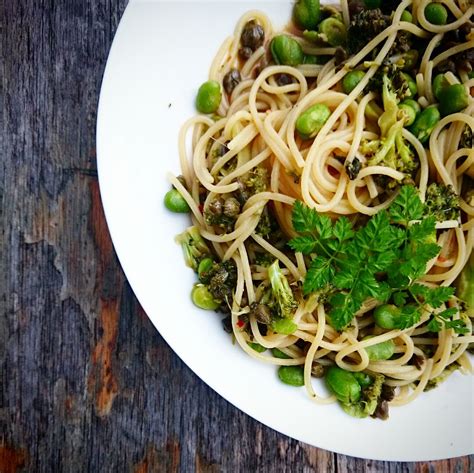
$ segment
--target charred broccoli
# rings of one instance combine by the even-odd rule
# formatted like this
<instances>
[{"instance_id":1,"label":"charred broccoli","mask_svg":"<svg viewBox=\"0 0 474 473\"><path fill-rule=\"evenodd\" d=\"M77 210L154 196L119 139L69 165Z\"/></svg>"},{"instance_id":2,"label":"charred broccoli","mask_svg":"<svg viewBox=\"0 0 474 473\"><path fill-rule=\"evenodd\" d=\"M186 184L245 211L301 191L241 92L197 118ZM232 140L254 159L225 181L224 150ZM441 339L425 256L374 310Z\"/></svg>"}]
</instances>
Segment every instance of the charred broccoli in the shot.
<instances>
[{"instance_id":1,"label":"charred broccoli","mask_svg":"<svg viewBox=\"0 0 474 473\"><path fill-rule=\"evenodd\" d=\"M380 117L378 122L381 132L381 138L375 140L363 141L359 149L368 158L368 165L373 166L377 165L390 167L406 174L410 175L417 169L418 165L413 152L404 139L402 133L405 121L405 117L400 111L395 90L392 83L386 74L383 76L382 95L384 108L384 112Z\"/></svg>"},{"instance_id":2,"label":"charred broccoli","mask_svg":"<svg viewBox=\"0 0 474 473\"><path fill-rule=\"evenodd\" d=\"M214 299L217 301L224 302L231 299L234 290L237 282L237 272L235 264L231 259L220 263L215 263L213 268L207 272L206 278L207 282L207 286Z\"/></svg>"},{"instance_id":3,"label":"charred broccoli","mask_svg":"<svg viewBox=\"0 0 474 473\"><path fill-rule=\"evenodd\" d=\"M347 49L350 54L355 54L365 47L369 41L373 39L391 25L392 21L390 16L383 13L379 8L374 9L363 9L354 14L348 29L347 42ZM398 31L396 39L388 55L399 53L404 53L411 49L411 39L410 34L404 31ZM378 53L380 48L375 48L370 59L374 59Z\"/></svg>"},{"instance_id":4,"label":"charred broccoli","mask_svg":"<svg viewBox=\"0 0 474 473\"><path fill-rule=\"evenodd\" d=\"M176 236L175 241L181 245L183 252L186 265L197 271L200 261L210 255L210 251L205 241L200 234L198 228L194 226L187 228L183 233Z\"/></svg>"},{"instance_id":5,"label":"charred broccoli","mask_svg":"<svg viewBox=\"0 0 474 473\"><path fill-rule=\"evenodd\" d=\"M276 260L268 269L268 275L271 285L272 293L277 310L279 316L285 318L291 318L294 310L297 306L294 296L287 279L280 269L278 260Z\"/></svg>"},{"instance_id":6,"label":"charred broccoli","mask_svg":"<svg viewBox=\"0 0 474 473\"><path fill-rule=\"evenodd\" d=\"M426 199L425 203L427 208L428 215L434 215L437 221L451 220L455 220L459 218L460 209L459 204L459 197L451 186L437 183L433 183L428 186L426 193Z\"/></svg>"}]
</instances>

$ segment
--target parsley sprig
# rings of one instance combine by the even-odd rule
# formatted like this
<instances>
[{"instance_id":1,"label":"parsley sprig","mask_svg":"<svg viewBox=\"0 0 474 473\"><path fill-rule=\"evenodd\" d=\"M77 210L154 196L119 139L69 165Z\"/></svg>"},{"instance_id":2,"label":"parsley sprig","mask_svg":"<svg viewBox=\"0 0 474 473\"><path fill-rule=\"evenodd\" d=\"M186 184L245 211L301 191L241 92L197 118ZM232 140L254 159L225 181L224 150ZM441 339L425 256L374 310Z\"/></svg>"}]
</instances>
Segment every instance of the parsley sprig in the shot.
<instances>
[{"instance_id":1,"label":"parsley sprig","mask_svg":"<svg viewBox=\"0 0 474 473\"><path fill-rule=\"evenodd\" d=\"M355 230L347 217L341 217L334 222L327 216L320 214L298 201L294 203L292 218L293 225L298 236L290 240L289 245L293 250L311 256L311 261L303 285L303 291L305 295L317 292L328 295L330 324L338 331L346 328L367 299L374 298L383 303L392 301L401 309L396 328L405 329L419 322L423 311L439 308L453 296L454 290L448 287L431 288L416 282L426 273L427 263L439 254L440 248L436 243L435 217L428 214L414 186L403 186L396 198L387 209L379 212L370 218L364 226ZM429 325L429 330L438 331L444 328L452 328L462 334L463 322L452 318L458 310L448 309L437 314L432 313Z\"/></svg>"}]
</instances>

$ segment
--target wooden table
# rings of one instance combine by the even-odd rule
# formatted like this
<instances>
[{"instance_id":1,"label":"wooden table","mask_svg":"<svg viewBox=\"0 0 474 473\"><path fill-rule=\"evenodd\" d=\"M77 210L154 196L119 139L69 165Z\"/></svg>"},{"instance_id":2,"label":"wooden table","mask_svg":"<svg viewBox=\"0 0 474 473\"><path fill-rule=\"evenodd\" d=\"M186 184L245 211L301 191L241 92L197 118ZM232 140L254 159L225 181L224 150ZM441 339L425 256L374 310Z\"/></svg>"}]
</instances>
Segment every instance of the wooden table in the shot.
<instances>
[{"instance_id":1,"label":"wooden table","mask_svg":"<svg viewBox=\"0 0 474 473\"><path fill-rule=\"evenodd\" d=\"M1 0L0 5L3 56L1 77L4 93L0 95L3 107L0 199L2 203L0 357L2 369L0 407L0 473L31 472L262 472L463 472L474 471L474 456L429 463L387 463L355 459L314 448L281 435L246 416L211 390L180 361L156 331L138 303L117 262L102 211L96 169L95 140L96 111L102 75L113 37L127 0Z\"/></svg>"}]
</instances>

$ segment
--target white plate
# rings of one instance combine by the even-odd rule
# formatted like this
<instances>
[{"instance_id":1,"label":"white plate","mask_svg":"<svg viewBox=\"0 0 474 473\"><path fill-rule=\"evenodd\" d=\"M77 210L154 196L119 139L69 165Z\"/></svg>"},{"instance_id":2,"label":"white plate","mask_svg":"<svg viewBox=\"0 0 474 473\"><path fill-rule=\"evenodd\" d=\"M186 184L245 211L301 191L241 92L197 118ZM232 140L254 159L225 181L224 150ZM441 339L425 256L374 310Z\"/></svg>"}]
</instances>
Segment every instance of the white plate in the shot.
<instances>
[{"instance_id":1,"label":"white plate","mask_svg":"<svg viewBox=\"0 0 474 473\"><path fill-rule=\"evenodd\" d=\"M473 378L454 373L440 388L426 393L408 406L391 409L389 421L355 419L348 416L336 405L320 406L312 403L303 389L285 386L277 379L276 369L249 358L230 342L230 338L222 329L219 315L194 308L188 295L196 276L184 264L180 248L174 243L174 236L188 225L187 217L168 213L161 202L169 186L165 177L168 171L179 173L177 139L179 126L195 112L193 107L196 90L207 77L208 67L221 42L231 33L240 15L250 9L258 8L266 12L277 26L285 25L290 15L290 2L215 1L211 2L150 2L132 1L127 8L115 37L105 72L100 99L97 134L98 164L102 198L111 235L122 266L138 299L158 330L176 353L200 378L231 403L259 421L285 434L318 447L353 456L383 460L415 461L440 459L473 453Z\"/></svg>"}]
</instances>

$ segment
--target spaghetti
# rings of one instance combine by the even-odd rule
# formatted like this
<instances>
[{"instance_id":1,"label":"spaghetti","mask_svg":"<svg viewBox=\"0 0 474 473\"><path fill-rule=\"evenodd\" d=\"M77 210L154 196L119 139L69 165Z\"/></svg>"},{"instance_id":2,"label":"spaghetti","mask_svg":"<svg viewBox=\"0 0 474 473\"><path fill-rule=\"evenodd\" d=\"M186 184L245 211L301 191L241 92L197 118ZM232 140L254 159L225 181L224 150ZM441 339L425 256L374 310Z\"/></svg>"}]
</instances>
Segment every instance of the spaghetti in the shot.
<instances>
[{"instance_id":1,"label":"spaghetti","mask_svg":"<svg viewBox=\"0 0 474 473\"><path fill-rule=\"evenodd\" d=\"M304 294L301 289L314 256L292 251L287 242L298 235L291 220L296 200L334 220L346 215L355 228L393 203L403 182L415 185L422 203L429 201L432 183L451 190L460 206L456 216L437 220L436 240L442 251L430 261L418 283L430 288L453 285L468 269L474 242L474 195L471 188L474 176L474 151L472 147L474 101L469 94L465 108L447 114L434 124L426 141L412 127L404 126L399 137L411 151L416 168L408 171L372 160L367 143L383 139L384 131L380 119L387 105L373 85L384 68L392 67L401 56L392 49L402 34L426 46L411 70L418 90L417 103L425 110L437 103L432 77L448 59L474 48L472 29L460 43L439 48L445 36L463 27L470 29L474 7L467 1L441 0L450 17L446 25L431 24L424 14L429 0L404 0L395 6L388 25L372 37L358 50L338 59L340 51L321 34L315 39L291 25L283 34L297 43L305 57L304 64L276 64L272 40L278 36L268 18L260 11L249 11L238 22L233 35L223 43L210 67L209 80L228 86L214 114L197 115L186 122L179 135L179 149L182 177L169 179L190 208L194 227L206 242L214 265L230 261L234 277L231 289L219 302L221 309L230 311L228 321L236 341L247 354L268 364L300 367L308 395L313 401L323 404L341 400L336 393L329 396L316 392L311 379L334 365L349 372L383 377L383 385L394 392L388 397L378 394L378 409L368 414L386 416L379 408L386 400L397 406L410 402L456 367L463 372L473 371L467 350L474 342L472 327L473 307L466 306L457 293L440 307L459 309L453 319L463 320L463 330L443 326L436 333L427 322L432 314L425 308L419 320L407 328L382 329L374 321L374 310L383 303L368 297L347 326L339 330L332 326L327 302L320 293ZM264 306L270 285L269 264L276 259L295 299L290 318L294 326L290 334L271 325L272 313L256 314L255 307ZM319 103L331 112L312 138L298 132L298 117ZM338 11L322 7L323 15L335 15L349 32L357 13L343 0ZM461 84L466 92L474 88L472 74L462 68L455 72L443 73L447 86ZM370 348L386 342L393 344L393 352L387 360L370 357ZM364 73L352 90L343 91L342 80L353 69ZM252 26L257 40L253 50L241 42ZM403 14L411 10L411 23ZM470 134L472 140L466 144L465 136ZM262 232L264 223L271 229Z\"/></svg>"}]
</instances>

